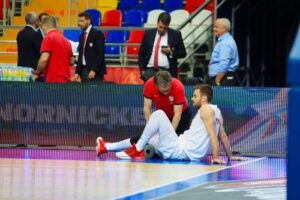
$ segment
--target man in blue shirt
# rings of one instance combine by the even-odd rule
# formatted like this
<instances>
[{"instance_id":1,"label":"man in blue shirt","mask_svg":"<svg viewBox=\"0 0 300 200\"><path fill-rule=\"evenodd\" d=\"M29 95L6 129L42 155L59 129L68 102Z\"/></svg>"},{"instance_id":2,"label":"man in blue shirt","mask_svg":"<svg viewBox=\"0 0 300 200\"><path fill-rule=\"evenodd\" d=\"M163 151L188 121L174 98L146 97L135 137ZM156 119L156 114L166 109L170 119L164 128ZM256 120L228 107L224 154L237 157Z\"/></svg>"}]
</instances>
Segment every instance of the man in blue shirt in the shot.
<instances>
[{"instance_id":1,"label":"man in blue shirt","mask_svg":"<svg viewBox=\"0 0 300 200\"><path fill-rule=\"evenodd\" d=\"M213 85L218 85L235 86L236 82L234 72L239 64L239 59L237 47L235 42L233 38L229 32L230 30L230 21L226 18L220 18L215 21L214 28L214 32L218 39L211 56L211 58L208 69L209 69L209 75L211 79Z\"/></svg>"}]
</instances>

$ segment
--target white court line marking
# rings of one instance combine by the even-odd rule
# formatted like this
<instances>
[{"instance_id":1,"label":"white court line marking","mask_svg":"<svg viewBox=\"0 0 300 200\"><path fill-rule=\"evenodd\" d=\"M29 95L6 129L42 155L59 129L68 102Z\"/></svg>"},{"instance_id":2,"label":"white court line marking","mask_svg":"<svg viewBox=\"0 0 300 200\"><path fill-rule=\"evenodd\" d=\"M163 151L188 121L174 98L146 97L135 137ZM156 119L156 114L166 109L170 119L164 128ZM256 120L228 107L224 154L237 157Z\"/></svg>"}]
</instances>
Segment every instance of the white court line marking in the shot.
<instances>
[{"instance_id":1,"label":"white court line marking","mask_svg":"<svg viewBox=\"0 0 300 200\"><path fill-rule=\"evenodd\" d=\"M196 175L188 178L178 179L180 180L173 181L150 188L146 189L147 190L142 190L132 193L118 197L114 198L116 199L120 199L135 195L140 193L144 193L153 190L158 189L162 187L177 183L186 181L199 177L203 176L220 171L235 167L258 161L262 160L267 158L268 157L264 157L256 159L255 159L243 162L240 163L235 165L227 166L226 167L211 171L208 172L200 175ZM153 198L156 199L172 195L183 191L192 189L201 185L205 184L207 182L203 182L187 188L186 189L178 190L178 191L166 194L166 195L160 196L157 198Z\"/></svg>"}]
</instances>

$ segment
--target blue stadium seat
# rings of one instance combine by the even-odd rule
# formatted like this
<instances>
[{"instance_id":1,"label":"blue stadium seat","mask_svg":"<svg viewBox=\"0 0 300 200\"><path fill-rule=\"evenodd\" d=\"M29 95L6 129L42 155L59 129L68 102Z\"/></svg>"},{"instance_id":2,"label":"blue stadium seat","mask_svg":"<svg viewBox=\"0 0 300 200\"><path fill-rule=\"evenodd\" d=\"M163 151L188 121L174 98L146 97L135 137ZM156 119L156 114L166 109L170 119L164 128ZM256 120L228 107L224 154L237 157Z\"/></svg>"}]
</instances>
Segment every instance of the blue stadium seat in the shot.
<instances>
[{"instance_id":1,"label":"blue stadium seat","mask_svg":"<svg viewBox=\"0 0 300 200\"><path fill-rule=\"evenodd\" d=\"M68 39L73 41L74 42L79 42L79 37L82 32L81 30L77 30L65 29L63 32L64 37L66 37Z\"/></svg>"},{"instance_id":2,"label":"blue stadium seat","mask_svg":"<svg viewBox=\"0 0 300 200\"><path fill-rule=\"evenodd\" d=\"M168 12L171 12L178 9L182 9L183 7L183 0L165 0L163 5L162 8L164 10Z\"/></svg>"},{"instance_id":3,"label":"blue stadium seat","mask_svg":"<svg viewBox=\"0 0 300 200\"><path fill-rule=\"evenodd\" d=\"M107 33L106 39L106 43L119 43L124 44L128 38L129 33L128 32L128 31L113 30L109 30ZM109 45L109 44L105 46L105 54L118 55L122 53L121 48L122 50L122 46L118 45Z\"/></svg>"},{"instance_id":4,"label":"blue stadium seat","mask_svg":"<svg viewBox=\"0 0 300 200\"><path fill-rule=\"evenodd\" d=\"M130 27L128 26L137 27L143 27L144 22L143 21L143 12L139 10L131 10L127 12L126 11L124 18L123 26L125 26Z\"/></svg>"},{"instance_id":5,"label":"blue stadium seat","mask_svg":"<svg viewBox=\"0 0 300 200\"><path fill-rule=\"evenodd\" d=\"M133 9L136 10L140 9L139 0L120 0L119 3L119 4L117 9L122 11L122 12L124 16L126 12Z\"/></svg>"},{"instance_id":6,"label":"blue stadium seat","mask_svg":"<svg viewBox=\"0 0 300 200\"><path fill-rule=\"evenodd\" d=\"M101 12L99 10L95 9L87 9L86 12L89 12L87 13L91 14L92 18L92 25L98 27L101 21Z\"/></svg>"},{"instance_id":7,"label":"blue stadium seat","mask_svg":"<svg viewBox=\"0 0 300 200\"><path fill-rule=\"evenodd\" d=\"M142 3L141 7L143 11L144 15L144 22L148 21L147 20L148 11L149 12L152 10L158 9L162 9L161 8L160 0L143 0Z\"/></svg>"}]
</instances>

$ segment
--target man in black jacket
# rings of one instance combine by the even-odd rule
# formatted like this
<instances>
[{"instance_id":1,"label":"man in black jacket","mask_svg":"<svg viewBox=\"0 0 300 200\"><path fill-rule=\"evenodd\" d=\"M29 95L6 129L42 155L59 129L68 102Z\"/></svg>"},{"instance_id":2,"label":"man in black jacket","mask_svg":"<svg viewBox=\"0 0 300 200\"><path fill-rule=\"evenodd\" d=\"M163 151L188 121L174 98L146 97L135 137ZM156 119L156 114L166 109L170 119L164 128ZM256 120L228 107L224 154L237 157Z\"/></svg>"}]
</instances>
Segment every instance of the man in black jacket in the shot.
<instances>
[{"instance_id":1,"label":"man in black jacket","mask_svg":"<svg viewBox=\"0 0 300 200\"><path fill-rule=\"evenodd\" d=\"M29 12L25 17L26 26L19 32L17 36L18 58L18 66L29 67L36 69L40 54L40 45L41 41L39 39L37 29L36 31L38 18L35 12Z\"/></svg>"},{"instance_id":2,"label":"man in black jacket","mask_svg":"<svg viewBox=\"0 0 300 200\"><path fill-rule=\"evenodd\" d=\"M150 29L145 31L141 45L138 60L141 73L141 78L146 82L150 77L154 76L156 72L162 70L166 70L171 73L172 77L177 78L178 74L178 70L177 61L178 58L183 58L186 56L186 52L183 41L181 33L179 31L169 28L171 18L168 12L164 12L159 15L157 22L157 28Z\"/></svg>"},{"instance_id":3,"label":"man in black jacket","mask_svg":"<svg viewBox=\"0 0 300 200\"><path fill-rule=\"evenodd\" d=\"M42 29L41 26L41 24L43 20L44 19L49 16L49 14L44 12L43 12L39 14L38 17L38 25L37 32L39 33L39 37L42 43L42 40L45 36L45 34Z\"/></svg>"},{"instance_id":4,"label":"man in black jacket","mask_svg":"<svg viewBox=\"0 0 300 200\"><path fill-rule=\"evenodd\" d=\"M79 19L78 20L78 25L83 31L79 38L79 54L77 66L74 78L74 81L79 81L79 76L82 82L97 81L101 81L106 73L106 66L104 56L104 49L105 43L104 36L102 32L92 27L91 22L92 24L92 19L90 13L84 12L78 15Z\"/></svg>"}]
</instances>

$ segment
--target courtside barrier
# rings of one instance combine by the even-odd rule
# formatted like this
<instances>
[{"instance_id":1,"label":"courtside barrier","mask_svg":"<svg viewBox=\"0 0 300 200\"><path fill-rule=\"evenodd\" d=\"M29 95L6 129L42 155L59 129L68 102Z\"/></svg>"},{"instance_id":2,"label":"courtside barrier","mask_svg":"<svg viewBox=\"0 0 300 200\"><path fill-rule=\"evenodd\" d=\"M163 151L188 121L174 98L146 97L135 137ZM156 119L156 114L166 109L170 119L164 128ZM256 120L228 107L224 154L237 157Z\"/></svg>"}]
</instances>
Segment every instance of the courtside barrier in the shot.
<instances>
[{"instance_id":1,"label":"courtside barrier","mask_svg":"<svg viewBox=\"0 0 300 200\"><path fill-rule=\"evenodd\" d=\"M108 141L116 141L142 133L145 123L143 112L143 85L126 85L103 83L90 85L86 84L50 84L30 82L0 82L0 89L1 93L0 100L0 144L24 144L47 145L82 146L95 146L95 139L100 135ZM285 155L286 150L287 120L287 98L288 88L253 88L231 87L214 87L214 96L213 103L218 105L223 113L226 131L230 138L233 150L245 153ZM191 98L193 91L193 86L186 86L186 95L189 100L189 104L192 108ZM196 109L192 109L194 114Z\"/></svg>"}]
</instances>

